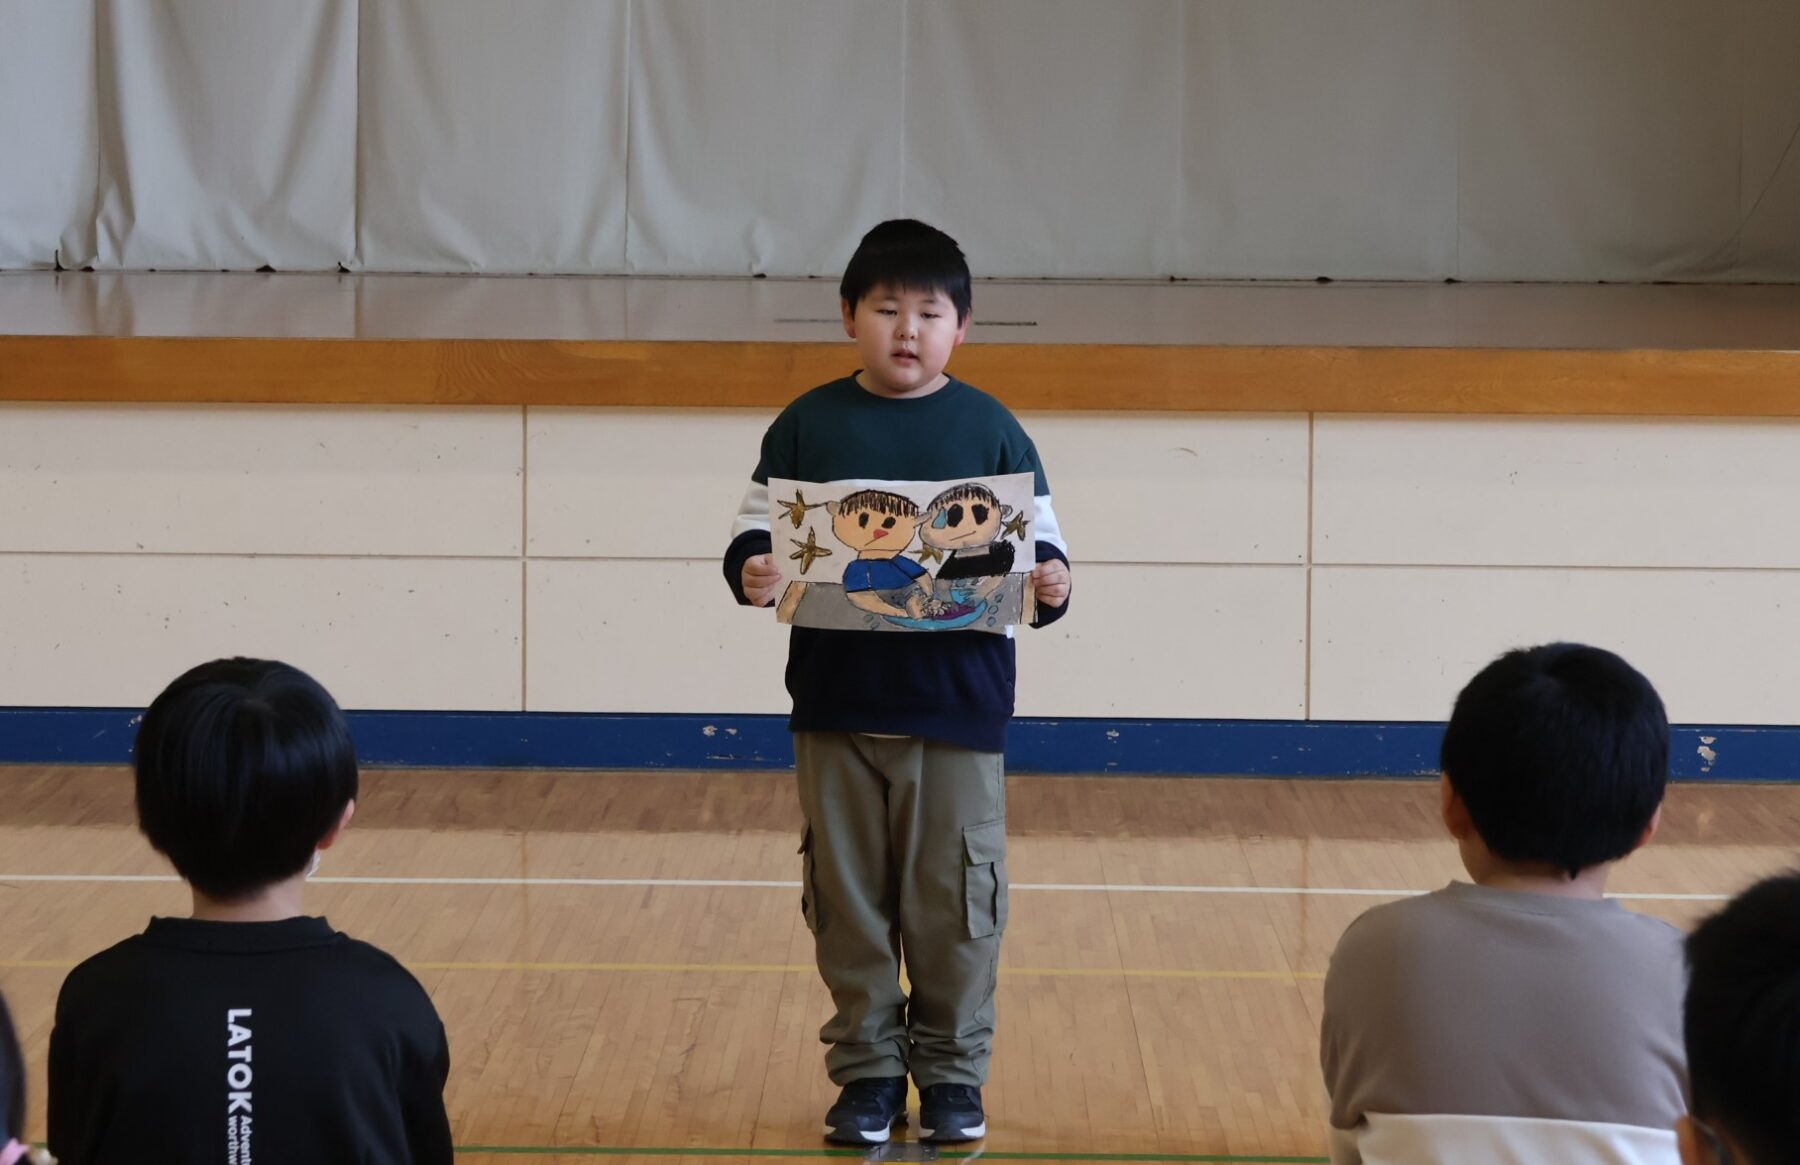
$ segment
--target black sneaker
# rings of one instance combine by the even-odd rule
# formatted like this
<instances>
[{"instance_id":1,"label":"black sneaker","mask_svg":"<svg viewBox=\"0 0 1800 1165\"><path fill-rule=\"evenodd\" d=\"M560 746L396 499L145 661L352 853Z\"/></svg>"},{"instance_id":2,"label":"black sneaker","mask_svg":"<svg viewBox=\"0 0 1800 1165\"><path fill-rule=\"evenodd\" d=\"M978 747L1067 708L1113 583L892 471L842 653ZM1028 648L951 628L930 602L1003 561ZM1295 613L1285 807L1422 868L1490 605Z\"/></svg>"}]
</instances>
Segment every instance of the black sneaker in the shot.
<instances>
[{"instance_id":1,"label":"black sneaker","mask_svg":"<svg viewBox=\"0 0 1800 1165\"><path fill-rule=\"evenodd\" d=\"M892 1128L905 1123L907 1093L906 1076L886 1078L865 1078L852 1081L844 1086L837 1101L826 1113L824 1135L828 1141L859 1145L882 1144L889 1140Z\"/></svg>"},{"instance_id":2,"label":"black sneaker","mask_svg":"<svg viewBox=\"0 0 1800 1165\"><path fill-rule=\"evenodd\" d=\"M919 1135L921 1140L932 1142L963 1142L983 1138L988 1131L979 1088L960 1084L934 1084L921 1089Z\"/></svg>"}]
</instances>

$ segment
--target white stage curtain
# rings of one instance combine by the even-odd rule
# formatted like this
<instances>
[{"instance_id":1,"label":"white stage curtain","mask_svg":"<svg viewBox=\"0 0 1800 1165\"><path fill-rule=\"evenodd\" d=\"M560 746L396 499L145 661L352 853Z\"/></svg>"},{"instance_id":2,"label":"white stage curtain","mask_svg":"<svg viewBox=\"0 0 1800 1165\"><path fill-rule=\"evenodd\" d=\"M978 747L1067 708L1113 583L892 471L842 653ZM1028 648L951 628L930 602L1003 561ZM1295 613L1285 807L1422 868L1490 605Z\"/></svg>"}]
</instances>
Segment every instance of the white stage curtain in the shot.
<instances>
[{"instance_id":1,"label":"white stage curtain","mask_svg":"<svg viewBox=\"0 0 1800 1165\"><path fill-rule=\"evenodd\" d=\"M630 31L626 0L362 0L361 197L357 266L366 270L513 273L613 273L625 266L627 59Z\"/></svg>"},{"instance_id":2,"label":"white stage curtain","mask_svg":"<svg viewBox=\"0 0 1800 1165\"><path fill-rule=\"evenodd\" d=\"M1738 210L1741 86L1733 58L1732 6L1696 4L1689 0L1510 0L1503 4L1474 4L1466 10L1463 124L1460 170L1460 272L1465 278L1493 280L1650 279L1717 275L1729 269L1716 250L1734 229Z\"/></svg>"},{"instance_id":3,"label":"white stage curtain","mask_svg":"<svg viewBox=\"0 0 1800 1165\"><path fill-rule=\"evenodd\" d=\"M0 0L0 265L540 273L836 275L861 232L878 219L906 213L938 222L962 241L985 276L1541 280L1800 280L1800 4L1788 0L1112 0L43 0Z\"/></svg>"},{"instance_id":4,"label":"white stage curtain","mask_svg":"<svg viewBox=\"0 0 1800 1165\"><path fill-rule=\"evenodd\" d=\"M97 7L101 157L93 265L103 268L332 270L349 258L353 247L357 0L100 0Z\"/></svg>"},{"instance_id":5,"label":"white stage curtain","mask_svg":"<svg viewBox=\"0 0 1800 1165\"><path fill-rule=\"evenodd\" d=\"M1322 4L1314 0L1222 0L1190 7L1187 24L1183 116L1182 272L1234 278L1313 278L1440 279L1456 273L1458 86L1458 8L1441 0L1362 0L1349 4Z\"/></svg>"},{"instance_id":6,"label":"white stage curtain","mask_svg":"<svg viewBox=\"0 0 1800 1165\"><path fill-rule=\"evenodd\" d=\"M864 230L901 212L904 162L899 149L905 117L905 6L889 0L664 0L635 7L631 71L630 266L640 272L838 275Z\"/></svg>"},{"instance_id":7,"label":"white stage curtain","mask_svg":"<svg viewBox=\"0 0 1800 1165\"><path fill-rule=\"evenodd\" d=\"M99 134L95 114L94 13L92 0L0 0L0 268L45 268L55 266L66 233L73 247L63 263L74 267L89 261Z\"/></svg>"},{"instance_id":8,"label":"white stage curtain","mask_svg":"<svg viewBox=\"0 0 1800 1165\"><path fill-rule=\"evenodd\" d=\"M942 224L962 241L982 274L1140 277L1176 273L1181 61L1181 4L1171 0L945 0L910 5L912 29L907 52L904 206L908 212Z\"/></svg>"},{"instance_id":9,"label":"white stage curtain","mask_svg":"<svg viewBox=\"0 0 1800 1165\"><path fill-rule=\"evenodd\" d=\"M1733 278L1760 281L1791 281L1800 279L1800 4L1792 0L1737 0L1742 92L1740 102L1743 142L1738 227L1720 257Z\"/></svg>"}]
</instances>

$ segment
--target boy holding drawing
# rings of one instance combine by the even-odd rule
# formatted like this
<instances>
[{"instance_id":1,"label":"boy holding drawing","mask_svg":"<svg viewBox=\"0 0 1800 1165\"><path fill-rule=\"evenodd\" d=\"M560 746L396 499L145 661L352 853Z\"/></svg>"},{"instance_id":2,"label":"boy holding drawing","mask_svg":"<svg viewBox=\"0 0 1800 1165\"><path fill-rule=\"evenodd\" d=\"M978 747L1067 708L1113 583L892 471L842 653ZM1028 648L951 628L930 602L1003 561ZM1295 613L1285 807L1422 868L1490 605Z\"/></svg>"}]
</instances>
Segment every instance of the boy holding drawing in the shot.
<instances>
[{"instance_id":1,"label":"boy holding drawing","mask_svg":"<svg viewBox=\"0 0 1800 1165\"><path fill-rule=\"evenodd\" d=\"M805 818L803 910L836 1011L821 1032L829 1075L843 1090L826 1117L826 1137L851 1144L882 1143L904 1118L908 1072L921 1088L920 1135L930 1141L966 1141L986 1135L982 1096L994 1027L995 976L1006 909L1003 749L1014 700L1015 656L1011 636L970 630L882 634L795 626L787 670L799 792ZM971 280L963 253L947 235L915 220L895 220L878 225L862 241L840 284L843 323L863 362L862 371L812 390L789 405L769 428L724 561L724 573L740 603L767 607L780 594L782 575L771 555L769 479L815 482L935 481L1033 473L1036 626L1062 616L1070 593L1069 567L1037 449L1001 403L942 371L970 323ZM911 982L910 996L900 985L902 948Z\"/></svg>"}]
</instances>

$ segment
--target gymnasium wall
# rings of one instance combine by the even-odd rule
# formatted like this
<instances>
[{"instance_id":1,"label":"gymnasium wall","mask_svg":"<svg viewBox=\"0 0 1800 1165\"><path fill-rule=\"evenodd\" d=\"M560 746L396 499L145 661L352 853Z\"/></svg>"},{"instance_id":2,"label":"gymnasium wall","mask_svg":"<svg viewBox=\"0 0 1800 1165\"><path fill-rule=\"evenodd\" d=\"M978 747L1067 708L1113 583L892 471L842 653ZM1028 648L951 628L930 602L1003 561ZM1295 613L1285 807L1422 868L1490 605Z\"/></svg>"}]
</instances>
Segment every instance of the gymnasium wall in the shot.
<instances>
[{"instance_id":1,"label":"gymnasium wall","mask_svg":"<svg viewBox=\"0 0 1800 1165\"><path fill-rule=\"evenodd\" d=\"M834 274L869 223L904 212L940 221L961 237L982 275L1519 280L1800 279L1800 7L1787 0L515 0L0 0L0 267L631 273Z\"/></svg>"},{"instance_id":2,"label":"gymnasium wall","mask_svg":"<svg viewBox=\"0 0 1800 1165\"><path fill-rule=\"evenodd\" d=\"M0 405L0 706L140 708L177 670L220 653L273 654L312 670L352 708L733 714L783 712L784 634L769 614L732 605L717 563L768 414L720 410ZM1692 724L1800 725L1800 657L1780 646L1800 640L1800 511L1779 501L1800 491L1800 422L1308 415L1026 414L1047 463L1076 565L1075 610L1053 629L1020 634L1020 714L1029 717L1441 721L1462 681L1502 648L1566 636L1606 644L1637 662L1666 694L1672 719Z\"/></svg>"}]
</instances>

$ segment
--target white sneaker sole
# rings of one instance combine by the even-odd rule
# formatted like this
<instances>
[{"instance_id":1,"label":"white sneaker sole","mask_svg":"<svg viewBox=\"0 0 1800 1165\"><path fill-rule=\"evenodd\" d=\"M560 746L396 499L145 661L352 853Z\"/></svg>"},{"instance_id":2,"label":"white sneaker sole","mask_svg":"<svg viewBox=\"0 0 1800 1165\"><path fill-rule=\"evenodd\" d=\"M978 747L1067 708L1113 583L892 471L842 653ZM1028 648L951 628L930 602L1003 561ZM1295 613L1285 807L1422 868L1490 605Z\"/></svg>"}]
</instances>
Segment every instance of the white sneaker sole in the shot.
<instances>
[{"instance_id":1,"label":"white sneaker sole","mask_svg":"<svg viewBox=\"0 0 1800 1165\"><path fill-rule=\"evenodd\" d=\"M924 1141L946 1141L950 1142L978 1140L986 1136L987 1126L985 1121L978 1125L955 1131L955 1135L951 1135L952 1130L947 1130L941 1137L937 1130L921 1128L919 1132L920 1139Z\"/></svg>"},{"instance_id":2,"label":"white sneaker sole","mask_svg":"<svg viewBox=\"0 0 1800 1165\"><path fill-rule=\"evenodd\" d=\"M829 1141L840 1143L848 1143L851 1137L861 1138L863 1143L872 1144L882 1144L891 1140L892 1128L876 1131L849 1131L842 1133L832 1126L823 1126L823 1136Z\"/></svg>"}]
</instances>

